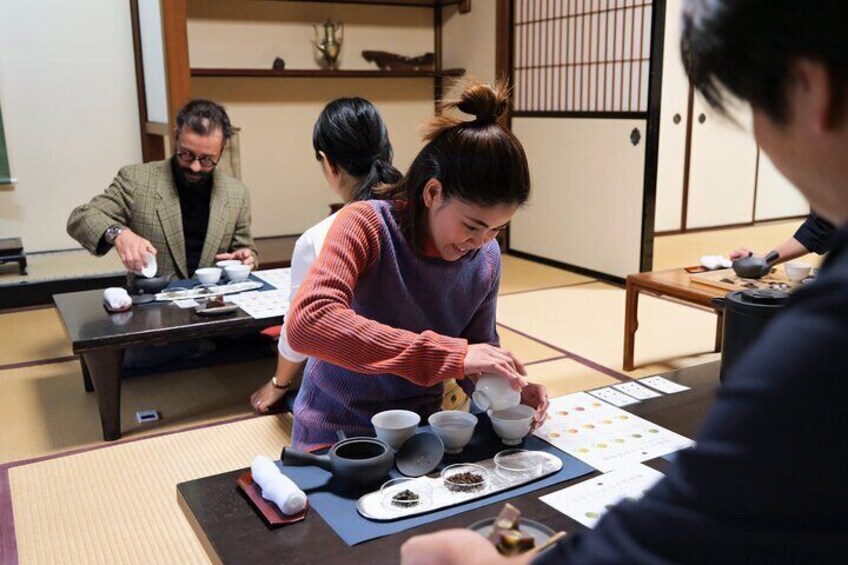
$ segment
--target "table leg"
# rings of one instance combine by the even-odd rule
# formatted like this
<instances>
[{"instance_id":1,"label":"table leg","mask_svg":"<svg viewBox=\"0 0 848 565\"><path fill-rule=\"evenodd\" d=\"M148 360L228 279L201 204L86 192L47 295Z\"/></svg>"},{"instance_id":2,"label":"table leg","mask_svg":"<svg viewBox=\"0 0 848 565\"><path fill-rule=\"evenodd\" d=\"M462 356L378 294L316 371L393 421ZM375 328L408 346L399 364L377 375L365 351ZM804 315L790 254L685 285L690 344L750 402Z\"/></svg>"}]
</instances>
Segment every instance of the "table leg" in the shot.
<instances>
[{"instance_id":1,"label":"table leg","mask_svg":"<svg viewBox=\"0 0 848 565\"><path fill-rule=\"evenodd\" d=\"M723 334L723 324L724 310L716 310L717 317L716 336L715 341L715 345L714 352L720 352L722 348Z\"/></svg>"},{"instance_id":2,"label":"table leg","mask_svg":"<svg viewBox=\"0 0 848 565\"><path fill-rule=\"evenodd\" d=\"M83 354L84 361L89 371L97 397L104 440L111 441L119 439L121 435L120 424L120 407L121 375L124 352L123 348L112 348L89 351Z\"/></svg>"},{"instance_id":3,"label":"table leg","mask_svg":"<svg viewBox=\"0 0 848 565\"><path fill-rule=\"evenodd\" d=\"M84 356L80 355L80 361L81 369L83 378L84 388L86 392L94 392L94 387L91 378L90 372L86 363Z\"/></svg>"},{"instance_id":4,"label":"table leg","mask_svg":"<svg viewBox=\"0 0 848 565\"><path fill-rule=\"evenodd\" d=\"M624 336L624 346L623 369L631 372L634 368L634 358L635 334L638 328L638 306L639 288L628 279L626 285L625 329Z\"/></svg>"}]
</instances>

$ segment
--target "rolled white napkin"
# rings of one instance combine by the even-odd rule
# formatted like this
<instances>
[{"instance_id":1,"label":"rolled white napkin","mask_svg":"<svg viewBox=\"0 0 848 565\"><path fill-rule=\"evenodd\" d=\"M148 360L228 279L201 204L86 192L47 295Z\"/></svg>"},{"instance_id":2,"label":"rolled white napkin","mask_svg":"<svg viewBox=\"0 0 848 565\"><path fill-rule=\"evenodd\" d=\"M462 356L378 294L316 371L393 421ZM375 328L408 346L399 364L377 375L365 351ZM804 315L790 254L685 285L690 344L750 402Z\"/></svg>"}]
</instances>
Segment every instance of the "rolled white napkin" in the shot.
<instances>
[{"instance_id":1,"label":"rolled white napkin","mask_svg":"<svg viewBox=\"0 0 848 565\"><path fill-rule=\"evenodd\" d=\"M283 474L270 458L260 455L255 457L251 465L251 471L254 482L260 486L262 497L276 504L284 514L291 516L303 511L306 506L307 498L304 492L298 488L296 484Z\"/></svg>"},{"instance_id":2,"label":"rolled white napkin","mask_svg":"<svg viewBox=\"0 0 848 565\"><path fill-rule=\"evenodd\" d=\"M716 255L705 255L700 258L701 265L710 270L714 270L722 268L728 268L732 267L732 261L724 256Z\"/></svg>"},{"instance_id":3,"label":"rolled white napkin","mask_svg":"<svg viewBox=\"0 0 848 565\"><path fill-rule=\"evenodd\" d=\"M104 290L104 301L108 309L114 311L121 311L129 308L132 304L132 299L124 288L111 287Z\"/></svg>"}]
</instances>

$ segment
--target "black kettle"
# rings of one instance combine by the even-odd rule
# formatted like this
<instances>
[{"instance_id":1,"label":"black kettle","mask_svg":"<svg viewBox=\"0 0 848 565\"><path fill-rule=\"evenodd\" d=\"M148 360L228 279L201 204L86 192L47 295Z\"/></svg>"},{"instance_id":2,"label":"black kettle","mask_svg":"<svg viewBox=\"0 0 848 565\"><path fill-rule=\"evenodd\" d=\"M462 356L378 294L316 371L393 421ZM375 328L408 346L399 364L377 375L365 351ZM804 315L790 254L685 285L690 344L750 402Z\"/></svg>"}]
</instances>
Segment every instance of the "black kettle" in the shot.
<instances>
[{"instance_id":1,"label":"black kettle","mask_svg":"<svg viewBox=\"0 0 848 565\"><path fill-rule=\"evenodd\" d=\"M724 377L733 364L746 352L749 346L755 342L773 317L777 314L785 303L789 296L787 292L775 289L750 289L746 290L730 292L723 298L716 298L711 301L714 306L724 312L720 379L723 381Z\"/></svg>"}]
</instances>

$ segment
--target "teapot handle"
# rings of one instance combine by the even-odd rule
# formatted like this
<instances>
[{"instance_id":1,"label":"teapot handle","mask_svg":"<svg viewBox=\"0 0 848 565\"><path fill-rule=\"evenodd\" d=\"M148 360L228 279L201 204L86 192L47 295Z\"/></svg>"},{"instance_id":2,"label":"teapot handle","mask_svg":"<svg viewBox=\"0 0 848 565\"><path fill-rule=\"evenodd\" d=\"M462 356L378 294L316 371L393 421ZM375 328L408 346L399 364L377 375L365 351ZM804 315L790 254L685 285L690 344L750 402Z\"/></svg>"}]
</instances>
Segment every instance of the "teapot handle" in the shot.
<instances>
[{"instance_id":1,"label":"teapot handle","mask_svg":"<svg viewBox=\"0 0 848 565\"><path fill-rule=\"evenodd\" d=\"M336 31L337 37L336 39L338 43L342 43L344 39L344 23L342 22L338 22L337 24Z\"/></svg>"},{"instance_id":2,"label":"teapot handle","mask_svg":"<svg viewBox=\"0 0 848 565\"><path fill-rule=\"evenodd\" d=\"M766 263L770 265L777 261L780 257L780 255L778 251L777 250L773 250L769 253L768 253L764 259Z\"/></svg>"}]
</instances>

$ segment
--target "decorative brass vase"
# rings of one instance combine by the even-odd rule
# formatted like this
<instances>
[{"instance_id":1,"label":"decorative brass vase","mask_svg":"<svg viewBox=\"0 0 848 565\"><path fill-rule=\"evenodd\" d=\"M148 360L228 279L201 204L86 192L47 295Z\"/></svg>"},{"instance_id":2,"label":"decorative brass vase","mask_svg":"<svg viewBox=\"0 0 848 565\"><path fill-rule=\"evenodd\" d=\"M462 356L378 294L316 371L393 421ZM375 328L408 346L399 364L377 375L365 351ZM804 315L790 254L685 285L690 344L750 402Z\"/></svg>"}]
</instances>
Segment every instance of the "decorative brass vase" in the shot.
<instances>
[{"instance_id":1,"label":"decorative brass vase","mask_svg":"<svg viewBox=\"0 0 848 565\"><path fill-rule=\"evenodd\" d=\"M328 18L323 25L323 39L321 35L319 24L313 24L315 32L315 47L321 54L329 70L335 70L337 61L342 45L344 33L344 26L343 22L334 22Z\"/></svg>"}]
</instances>

